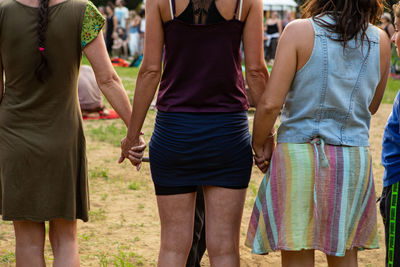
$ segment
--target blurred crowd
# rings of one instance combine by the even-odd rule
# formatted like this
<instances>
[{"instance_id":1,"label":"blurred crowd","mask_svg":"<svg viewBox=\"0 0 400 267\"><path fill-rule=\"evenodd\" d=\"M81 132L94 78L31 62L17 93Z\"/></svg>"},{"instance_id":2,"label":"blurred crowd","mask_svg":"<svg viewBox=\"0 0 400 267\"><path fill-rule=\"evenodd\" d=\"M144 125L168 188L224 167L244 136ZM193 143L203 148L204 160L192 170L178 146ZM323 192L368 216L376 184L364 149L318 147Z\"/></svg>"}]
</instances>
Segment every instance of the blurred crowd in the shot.
<instances>
[{"instance_id":1,"label":"blurred crowd","mask_svg":"<svg viewBox=\"0 0 400 267\"><path fill-rule=\"evenodd\" d=\"M275 58L276 50L279 38L281 35L283 30L287 24L299 16L294 12L288 11L284 12L272 11L265 11L264 16L264 57L269 66L273 64ZM392 17L390 13L384 13L380 19L380 23L379 27L385 31L390 39L391 39L395 31L393 24Z\"/></svg>"},{"instance_id":2,"label":"blurred crowd","mask_svg":"<svg viewBox=\"0 0 400 267\"><path fill-rule=\"evenodd\" d=\"M139 11L129 10L125 5L125 0L116 0L115 5L110 0L105 7L103 6L97 7L107 21L103 29L103 34L108 52L111 57L117 57L126 59L137 60L143 53L145 26L145 12L144 8L139 9Z\"/></svg>"},{"instance_id":3,"label":"blurred crowd","mask_svg":"<svg viewBox=\"0 0 400 267\"><path fill-rule=\"evenodd\" d=\"M296 12L286 11L285 13L281 12L274 11L270 12L271 11L266 11L264 15L264 57L266 61L269 65L273 65L273 62L275 58L276 50L279 38L281 36L282 32L286 25L296 18ZM285 17L282 20L281 17Z\"/></svg>"}]
</instances>

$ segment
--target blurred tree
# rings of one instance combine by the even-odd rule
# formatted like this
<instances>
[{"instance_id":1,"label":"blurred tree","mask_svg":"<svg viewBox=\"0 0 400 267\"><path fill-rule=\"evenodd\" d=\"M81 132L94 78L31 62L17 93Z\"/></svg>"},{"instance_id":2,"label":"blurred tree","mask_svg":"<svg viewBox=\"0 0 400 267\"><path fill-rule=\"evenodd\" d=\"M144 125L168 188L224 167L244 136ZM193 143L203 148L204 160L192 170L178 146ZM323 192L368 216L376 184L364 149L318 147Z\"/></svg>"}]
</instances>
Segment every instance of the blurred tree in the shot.
<instances>
[{"instance_id":1,"label":"blurred tree","mask_svg":"<svg viewBox=\"0 0 400 267\"><path fill-rule=\"evenodd\" d=\"M125 0L126 6L129 9L134 9L138 8L143 1L144 0ZM113 2L115 5L115 0L90 0L97 6L104 6L108 3L106 2Z\"/></svg>"}]
</instances>

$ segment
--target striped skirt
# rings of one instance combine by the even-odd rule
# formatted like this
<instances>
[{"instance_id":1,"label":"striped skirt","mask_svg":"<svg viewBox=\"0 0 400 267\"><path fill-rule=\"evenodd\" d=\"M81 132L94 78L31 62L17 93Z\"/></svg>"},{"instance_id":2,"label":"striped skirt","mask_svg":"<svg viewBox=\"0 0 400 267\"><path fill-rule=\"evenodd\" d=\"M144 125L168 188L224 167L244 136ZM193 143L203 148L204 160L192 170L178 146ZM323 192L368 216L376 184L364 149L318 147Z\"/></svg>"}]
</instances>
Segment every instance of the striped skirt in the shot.
<instances>
[{"instance_id":1,"label":"striped skirt","mask_svg":"<svg viewBox=\"0 0 400 267\"><path fill-rule=\"evenodd\" d=\"M254 206L249 225L246 243L252 249L252 253L263 254L277 250L283 250L296 251L306 249L319 250L330 256L344 256L347 250L354 248L365 249L378 248L376 200L370 151L368 147L352 147L325 145L323 140L316 139L309 143L303 144L279 143L275 149L269 170L262 181Z\"/></svg>"}]
</instances>

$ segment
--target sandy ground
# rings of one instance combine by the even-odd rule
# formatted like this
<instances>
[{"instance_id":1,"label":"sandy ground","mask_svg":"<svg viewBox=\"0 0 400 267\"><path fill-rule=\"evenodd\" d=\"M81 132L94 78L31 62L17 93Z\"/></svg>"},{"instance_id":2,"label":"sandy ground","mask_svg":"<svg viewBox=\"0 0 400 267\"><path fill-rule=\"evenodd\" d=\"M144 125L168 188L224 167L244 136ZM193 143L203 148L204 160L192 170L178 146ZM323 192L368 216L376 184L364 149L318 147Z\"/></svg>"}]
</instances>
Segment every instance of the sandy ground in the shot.
<instances>
[{"instance_id":1,"label":"sandy ground","mask_svg":"<svg viewBox=\"0 0 400 267\"><path fill-rule=\"evenodd\" d=\"M127 162L120 166L116 164L119 152L118 148L104 142L95 141L88 137L87 143L90 174L91 208L91 220L87 223L79 222L79 235L81 262L81 266L155 266L158 252L160 228L156 204L148 164L144 165L139 174ZM242 224L241 235L241 266L280 266L280 253L272 253L266 256L252 255L249 249L243 245L249 219L258 185L263 176L255 167L248 192ZM373 168L374 170L377 199L382 189L382 181L383 169L380 163L381 142L384 127L392 105L382 105L381 109L373 118L371 128L371 147L374 160ZM14 266L13 257L14 239L12 225L8 222L0 222L0 266ZM381 249L376 250L359 252L359 266L364 267L384 266L384 243L383 226L379 215L379 233ZM324 255L316 252L316 266L327 266ZM52 259L49 242L46 242L46 261L50 264ZM207 255L203 261L202 266L209 266Z\"/></svg>"}]
</instances>

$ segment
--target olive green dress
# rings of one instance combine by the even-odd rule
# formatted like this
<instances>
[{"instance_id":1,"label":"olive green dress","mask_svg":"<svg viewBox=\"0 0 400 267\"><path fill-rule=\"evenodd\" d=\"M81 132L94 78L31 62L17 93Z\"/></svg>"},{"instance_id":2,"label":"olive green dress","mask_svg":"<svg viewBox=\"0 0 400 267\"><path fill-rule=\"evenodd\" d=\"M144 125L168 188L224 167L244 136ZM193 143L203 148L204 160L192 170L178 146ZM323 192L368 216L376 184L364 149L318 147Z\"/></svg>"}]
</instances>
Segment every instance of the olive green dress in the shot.
<instances>
[{"instance_id":1,"label":"olive green dress","mask_svg":"<svg viewBox=\"0 0 400 267\"><path fill-rule=\"evenodd\" d=\"M30 7L13 0L0 0L0 55L5 75L5 91L0 107L0 210L3 220L20 220L45 221L60 218L71 220L80 219L87 222L89 205L87 171L84 136L77 92L77 83L83 48L97 36L104 23L104 19L92 3L85 0L69 0L49 7L49 21L46 33L45 52L51 73L44 83L39 82L34 74L40 60L37 29L38 25L38 8Z\"/></svg>"}]
</instances>

